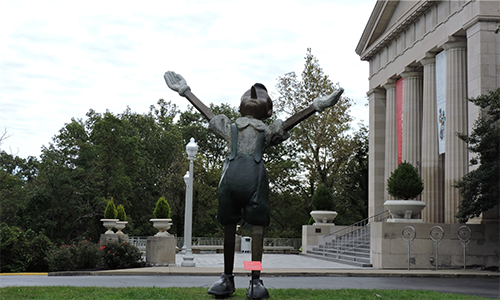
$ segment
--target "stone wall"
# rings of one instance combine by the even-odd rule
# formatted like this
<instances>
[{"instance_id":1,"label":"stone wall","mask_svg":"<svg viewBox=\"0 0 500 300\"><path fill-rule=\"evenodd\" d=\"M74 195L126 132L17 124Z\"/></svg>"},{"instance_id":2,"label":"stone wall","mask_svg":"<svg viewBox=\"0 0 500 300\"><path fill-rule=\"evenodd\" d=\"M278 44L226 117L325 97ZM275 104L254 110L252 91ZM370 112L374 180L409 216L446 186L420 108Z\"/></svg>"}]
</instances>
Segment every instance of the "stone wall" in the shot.
<instances>
[{"instance_id":1,"label":"stone wall","mask_svg":"<svg viewBox=\"0 0 500 300\"><path fill-rule=\"evenodd\" d=\"M463 256L463 248L457 234L459 227L464 224L410 223L394 223L380 222L371 224L371 261L374 268L387 269L408 269L408 255L402 235L403 228L408 225L412 226L416 232L416 237L412 245L410 256L410 269L430 269L435 268L435 262L436 258L433 241L430 237L430 231L432 227L438 225L444 230L444 237L440 244L438 255L438 268L463 268L464 263ZM487 224L467 225L471 230L471 236L466 253L466 266L498 266L500 259L500 250L499 227L498 223Z\"/></svg>"}]
</instances>

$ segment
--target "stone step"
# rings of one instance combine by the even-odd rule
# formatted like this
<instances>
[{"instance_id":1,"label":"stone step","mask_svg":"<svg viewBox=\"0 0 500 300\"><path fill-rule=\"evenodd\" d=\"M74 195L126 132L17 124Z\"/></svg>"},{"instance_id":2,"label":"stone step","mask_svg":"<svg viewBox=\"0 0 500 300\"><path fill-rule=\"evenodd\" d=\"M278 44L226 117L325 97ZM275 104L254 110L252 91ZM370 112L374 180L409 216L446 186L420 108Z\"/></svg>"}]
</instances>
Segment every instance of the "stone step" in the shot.
<instances>
[{"instance_id":1,"label":"stone step","mask_svg":"<svg viewBox=\"0 0 500 300\"><path fill-rule=\"evenodd\" d=\"M334 255L332 256L339 255L346 255L355 257L366 258L370 259L370 253L369 251L359 250L353 249L345 251L342 251L338 253L334 250L326 250L315 248L314 248L310 251L319 255Z\"/></svg>"},{"instance_id":2,"label":"stone step","mask_svg":"<svg viewBox=\"0 0 500 300\"><path fill-rule=\"evenodd\" d=\"M316 253L308 251L307 253L300 255L303 255L316 258L325 260L344 264L353 266L362 267L372 267L372 265L369 258L360 258L352 259L352 257L346 256L342 256L334 257L330 255L326 255L324 256L321 254Z\"/></svg>"}]
</instances>

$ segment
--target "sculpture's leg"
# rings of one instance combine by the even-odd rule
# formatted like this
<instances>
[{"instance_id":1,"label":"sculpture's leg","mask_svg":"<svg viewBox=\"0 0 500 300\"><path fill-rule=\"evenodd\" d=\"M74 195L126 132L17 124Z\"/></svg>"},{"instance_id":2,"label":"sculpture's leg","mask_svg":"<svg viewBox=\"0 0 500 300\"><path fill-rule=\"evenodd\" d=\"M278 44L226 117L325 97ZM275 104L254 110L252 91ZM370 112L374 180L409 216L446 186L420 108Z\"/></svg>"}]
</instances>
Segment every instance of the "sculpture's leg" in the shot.
<instances>
[{"instance_id":1,"label":"sculpture's leg","mask_svg":"<svg viewBox=\"0 0 500 300\"><path fill-rule=\"evenodd\" d=\"M262 261L263 250L264 228L263 226L253 226L252 247L252 261ZM260 277L260 271L252 271L252 278L257 279L261 278Z\"/></svg>"},{"instance_id":2,"label":"sculpture's leg","mask_svg":"<svg viewBox=\"0 0 500 300\"><path fill-rule=\"evenodd\" d=\"M208 294L219 296L229 296L235 292L234 278L233 271L234 264L235 244L236 224L230 224L224 226L224 272L221 276L220 279L213 284L208 291Z\"/></svg>"},{"instance_id":3,"label":"sculpture's leg","mask_svg":"<svg viewBox=\"0 0 500 300\"><path fill-rule=\"evenodd\" d=\"M253 226L252 247L252 261L262 261L263 251L264 230L264 226ZM267 290L264 286L262 281L260 278L260 271L252 271L252 280L250 284L253 282L253 298L258 299L269 298L269 294ZM249 299L251 296L251 286L250 286L246 294Z\"/></svg>"},{"instance_id":4,"label":"sculpture's leg","mask_svg":"<svg viewBox=\"0 0 500 300\"><path fill-rule=\"evenodd\" d=\"M235 244L236 228L236 224L228 224L230 225L225 225L224 230L224 273L228 275L232 275L234 266Z\"/></svg>"}]
</instances>

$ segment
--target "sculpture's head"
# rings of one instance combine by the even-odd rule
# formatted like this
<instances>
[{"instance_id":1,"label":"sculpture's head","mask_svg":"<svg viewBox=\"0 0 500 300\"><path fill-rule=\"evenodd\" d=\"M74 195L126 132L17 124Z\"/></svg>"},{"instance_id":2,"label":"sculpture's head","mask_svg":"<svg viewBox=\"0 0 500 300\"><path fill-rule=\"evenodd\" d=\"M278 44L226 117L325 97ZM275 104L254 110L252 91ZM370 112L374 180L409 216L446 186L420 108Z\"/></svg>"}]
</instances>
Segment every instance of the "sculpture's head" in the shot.
<instances>
[{"instance_id":1,"label":"sculpture's head","mask_svg":"<svg viewBox=\"0 0 500 300\"><path fill-rule=\"evenodd\" d=\"M250 90L246 91L241 98L240 108L239 110L242 116L249 116L258 119L263 120L271 117L273 104L271 98L270 98L264 85L259 83L257 83L252 86Z\"/></svg>"}]
</instances>

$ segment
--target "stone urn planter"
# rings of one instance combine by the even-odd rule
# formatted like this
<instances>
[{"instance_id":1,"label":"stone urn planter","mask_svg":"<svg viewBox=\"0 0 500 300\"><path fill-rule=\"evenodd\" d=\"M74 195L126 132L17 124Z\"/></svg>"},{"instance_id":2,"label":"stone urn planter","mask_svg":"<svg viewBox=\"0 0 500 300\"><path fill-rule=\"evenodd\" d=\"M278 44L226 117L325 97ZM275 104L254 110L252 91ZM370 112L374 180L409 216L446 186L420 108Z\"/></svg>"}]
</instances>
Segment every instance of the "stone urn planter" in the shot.
<instances>
[{"instance_id":1,"label":"stone urn planter","mask_svg":"<svg viewBox=\"0 0 500 300\"><path fill-rule=\"evenodd\" d=\"M316 224L333 224L333 220L335 219L338 214L337 212L333 211L323 211L317 210L319 211L311 211L310 214L313 218L315 220Z\"/></svg>"},{"instance_id":2,"label":"stone urn planter","mask_svg":"<svg viewBox=\"0 0 500 300\"><path fill-rule=\"evenodd\" d=\"M170 228L172 224L172 222L171 224L172 219L168 219L164 218L165 219L150 219L151 222L153 222L153 226L160 231L154 236L159 236L159 237L163 236L167 236L171 235L167 232Z\"/></svg>"},{"instance_id":3,"label":"stone urn planter","mask_svg":"<svg viewBox=\"0 0 500 300\"><path fill-rule=\"evenodd\" d=\"M426 205L423 201L415 200L408 200L417 198L424 189L423 182L419 174L419 170L410 163L403 161L399 165L391 174L387 181L387 190L389 194L396 199L403 199L401 200L389 200L384 203L384 208L390 211L393 218L387 221L392 222L399 222L408 221L413 219L413 222L422 222L422 220L416 218L425 207Z\"/></svg>"},{"instance_id":4,"label":"stone urn planter","mask_svg":"<svg viewBox=\"0 0 500 300\"><path fill-rule=\"evenodd\" d=\"M427 205L423 201L413 200L389 200L384 203L384 208L389 211L394 219L415 219L426 206Z\"/></svg>"},{"instance_id":5,"label":"stone urn planter","mask_svg":"<svg viewBox=\"0 0 500 300\"><path fill-rule=\"evenodd\" d=\"M99 220L102 221L105 228L107 228L107 231L104 233L109 235L111 234L115 234L112 230L116 225L116 223L120 220L118 219L103 219Z\"/></svg>"},{"instance_id":6,"label":"stone urn planter","mask_svg":"<svg viewBox=\"0 0 500 300\"><path fill-rule=\"evenodd\" d=\"M120 230L122 230L126 227L127 221L117 221L115 227L117 230L116 234L119 235L124 235L124 233Z\"/></svg>"}]
</instances>

